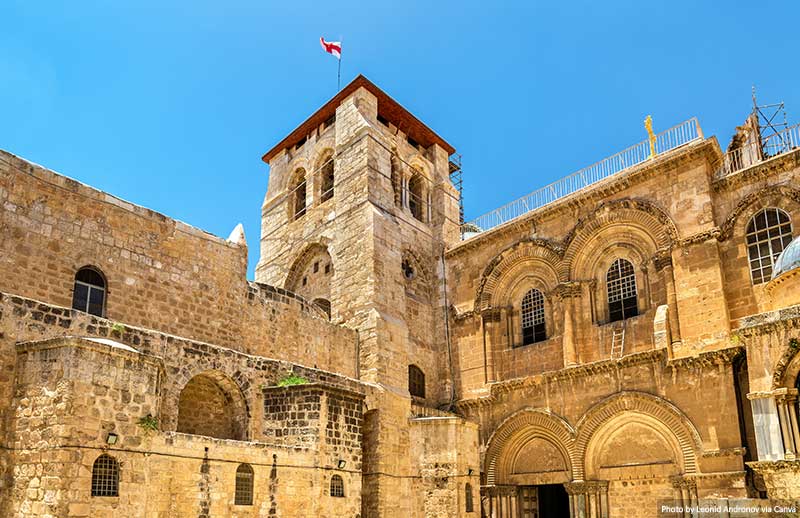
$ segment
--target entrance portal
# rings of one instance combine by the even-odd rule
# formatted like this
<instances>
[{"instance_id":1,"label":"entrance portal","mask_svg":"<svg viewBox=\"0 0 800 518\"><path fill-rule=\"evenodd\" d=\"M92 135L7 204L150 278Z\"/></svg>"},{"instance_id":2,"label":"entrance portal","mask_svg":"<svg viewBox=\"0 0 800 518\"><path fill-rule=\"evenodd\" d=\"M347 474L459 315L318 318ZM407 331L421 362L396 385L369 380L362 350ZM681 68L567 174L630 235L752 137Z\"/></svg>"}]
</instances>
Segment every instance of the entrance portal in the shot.
<instances>
[{"instance_id":1,"label":"entrance portal","mask_svg":"<svg viewBox=\"0 0 800 518\"><path fill-rule=\"evenodd\" d=\"M570 518L569 499L567 492L562 484L547 484L549 485L527 486L523 486L519 487L519 504L520 518Z\"/></svg>"}]
</instances>

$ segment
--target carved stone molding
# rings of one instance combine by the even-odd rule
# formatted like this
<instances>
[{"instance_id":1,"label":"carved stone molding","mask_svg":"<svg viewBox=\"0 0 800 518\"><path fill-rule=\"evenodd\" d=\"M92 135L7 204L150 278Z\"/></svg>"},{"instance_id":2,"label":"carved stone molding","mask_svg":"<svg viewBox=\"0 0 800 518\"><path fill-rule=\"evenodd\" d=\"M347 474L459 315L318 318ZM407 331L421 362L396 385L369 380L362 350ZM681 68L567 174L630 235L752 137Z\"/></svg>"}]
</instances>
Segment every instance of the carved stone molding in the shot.
<instances>
[{"instance_id":1,"label":"carved stone molding","mask_svg":"<svg viewBox=\"0 0 800 518\"><path fill-rule=\"evenodd\" d=\"M731 448L725 448L713 450L706 450L702 452L701 456L704 458L734 457L743 457L747 451L745 447L733 447Z\"/></svg>"},{"instance_id":2,"label":"carved stone molding","mask_svg":"<svg viewBox=\"0 0 800 518\"><path fill-rule=\"evenodd\" d=\"M562 301L569 298L575 298L580 297L582 293L581 286L581 282L563 282L554 287L553 293Z\"/></svg>"},{"instance_id":3,"label":"carved stone molding","mask_svg":"<svg viewBox=\"0 0 800 518\"><path fill-rule=\"evenodd\" d=\"M720 226L720 230L719 241L725 241L731 237L738 218L751 206L761 200L770 197L784 197L790 199L799 204L800 204L800 190L795 189L784 185L772 185L747 195L741 199L731 213Z\"/></svg>"},{"instance_id":4,"label":"carved stone molding","mask_svg":"<svg viewBox=\"0 0 800 518\"><path fill-rule=\"evenodd\" d=\"M746 183L752 183L759 179L766 179L775 174L798 167L800 164L800 153L793 151L751 166L746 169L733 174L728 175L713 182L712 185L713 190L718 192L735 188Z\"/></svg>"},{"instance_id":5,"label":"carved stone molding","mask_svg":"<svg viewBox=\"0 0 800 518\"><path fill-rule=\"evenodd\" d=\"M720 240L721 232L720 227L714 227L703 232L697 233L687 237L680 241L679 245L682 247L686 247L706 242L712 240Z\"/></svg>"},{"instance_id":6,"label":"carved stone molding","mask_svg":"<svg viewBox=\"0 0 800 518\"><path fill-rule=\"evenodd\" d=\"M800 473L800 460L795 460L791 461L785 460L781 460L777 461L758 461L748 462L745 464L761 475L780 473Z\"/></svg>"},{"instance_id":7,"label":"carved stone molding","mask_svg":"<svg viewBox=\"0 0 800 518\"><path fill-rule=\"evenodd\" d=\"M659 249L653 256L651 259L654 265L657 272L661 272L664 268L672 266L672 257L670 249Z\"/></svg>"},{"instance_id":8,"label":"carved stone molding","mask_svg":"<svg viewBox=\"0 0 800 518\"><path fill-rule=\"evenodd\" d=\"M702 353L696 356L677 358L669 361L668 365L675 368L697 368L695 367L707 368L722 364L730 364L744 354L744 349L741 345Z\"/></svg>"}]
</instances>

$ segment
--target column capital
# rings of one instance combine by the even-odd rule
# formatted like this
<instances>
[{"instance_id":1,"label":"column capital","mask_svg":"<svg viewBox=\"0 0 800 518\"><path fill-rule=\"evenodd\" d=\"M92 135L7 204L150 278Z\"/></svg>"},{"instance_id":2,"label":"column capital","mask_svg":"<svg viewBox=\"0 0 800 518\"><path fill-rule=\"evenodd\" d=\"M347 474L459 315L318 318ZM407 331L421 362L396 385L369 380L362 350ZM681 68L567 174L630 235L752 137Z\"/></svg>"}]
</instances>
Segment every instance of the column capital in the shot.
<instances>
[{"instance_id":1,"label":"column capital","mask_svg":"<svg viewBox=\"0 0 800 518\"><path fill-rule=\"evenodd\" d=\"M670 249L660 249L653 255L651 259L657 271L661 271L665 268L672 267L672 258Z\"/></svg>"},{"instance_id":2,"label":"column capital","mask_svg":"<svg viewBox=\"0 0 800 518\"><path fill-rule=\"evenodd\" d=\"M553 288L553 293L561 300L572 298L578 298L582 295L581 283L577 281L561 282Z\"/></svg>"}]
</instances>

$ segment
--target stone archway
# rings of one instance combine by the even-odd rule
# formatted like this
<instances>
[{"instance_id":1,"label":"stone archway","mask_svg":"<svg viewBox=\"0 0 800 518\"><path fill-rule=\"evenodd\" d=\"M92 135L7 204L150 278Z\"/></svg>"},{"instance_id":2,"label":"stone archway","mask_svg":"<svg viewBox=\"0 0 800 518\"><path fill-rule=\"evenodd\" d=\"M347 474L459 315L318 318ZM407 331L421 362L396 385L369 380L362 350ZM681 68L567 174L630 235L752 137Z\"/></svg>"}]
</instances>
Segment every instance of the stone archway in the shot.
<instances>
[{"instance_id":1,"label":"stone archway","mask_svg":"<svg viewBox=\"0 0 800 518\"><path fill-rule=\"evenodd\" d=\"M247 440L247 406L243 395L236 383L222 372L212 370L195 375L182 389L179 395L177 432L213 437L222 439Z\"/></svg>"}]
</instances>

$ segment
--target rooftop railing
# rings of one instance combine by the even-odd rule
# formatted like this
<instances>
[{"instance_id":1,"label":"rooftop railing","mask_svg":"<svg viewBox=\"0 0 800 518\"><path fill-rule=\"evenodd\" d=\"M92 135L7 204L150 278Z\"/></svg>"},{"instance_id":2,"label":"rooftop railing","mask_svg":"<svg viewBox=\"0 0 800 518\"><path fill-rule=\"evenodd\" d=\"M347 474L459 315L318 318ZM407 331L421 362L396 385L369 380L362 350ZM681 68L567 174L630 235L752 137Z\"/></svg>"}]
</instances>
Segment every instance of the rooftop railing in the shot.
<instances>
[{"instance_id":1,"label":"rooftop railing","mask_svg":"<svg viewBox=\"0 0 800 518\"><path fill-rule=\"evenodd\" d=\"M715 178L720 179L776 156L789 152L800 147L800 124L799 124L748 143L736 149L729 151L723 155L721 162L715 173Z\"/></svg>"},{"instance_id":2,"label":"rooftop railing","mask_svg":"<svg viewBox=\"0 0 800 518\"><path fill-rule=\"evenodd\" d=\"M527 195L466 223L462 227L462 239L466 239L476 234L498 226L511 220L590 186L621 171L644 162L651 158L650 141L645 140L614 155L558 180ZM693 118L655 135L655 150L657 155L703 138L697 118Z\"/></svg>"}]
</instances>

